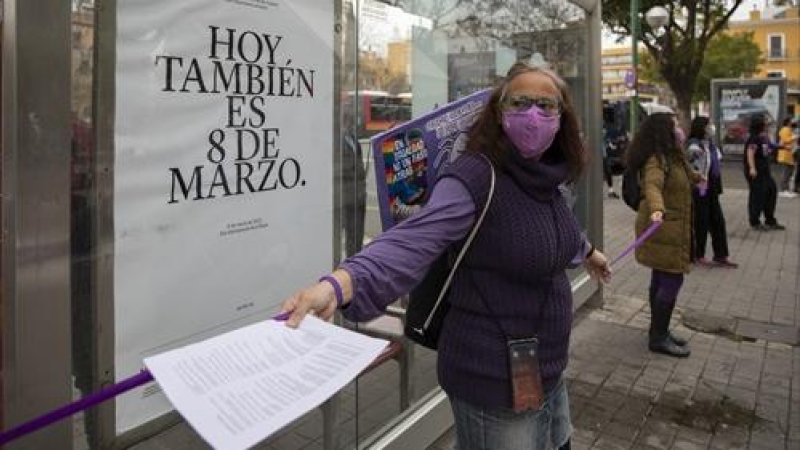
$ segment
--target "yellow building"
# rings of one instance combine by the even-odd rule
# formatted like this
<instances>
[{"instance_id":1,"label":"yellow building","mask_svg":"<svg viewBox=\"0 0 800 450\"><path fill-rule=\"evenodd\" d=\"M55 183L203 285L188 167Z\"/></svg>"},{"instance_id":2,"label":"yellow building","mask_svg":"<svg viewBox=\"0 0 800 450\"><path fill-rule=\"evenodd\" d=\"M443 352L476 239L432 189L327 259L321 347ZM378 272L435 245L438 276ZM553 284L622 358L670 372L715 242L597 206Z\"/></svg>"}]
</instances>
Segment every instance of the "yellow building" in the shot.
<instances>
[{"instance_id":1,"label":"yellow building","mask_svg":"<svg viewBox=\"0 0 800 450\"><path fill-rule=\"evenodd\" d=\"M394 74L402 74L406 80L410 79L411 73L410 63L411 63L411 40L406 40L404 41L390 42L388 45L388 67L390 72Z\"/></svg>"},{"instance_id":2,"label":"yellow building","mask_svg":"<svg viewBox=\"0 0 800 450\"><path fill-rule=\"evenodd\" d=\"M736 33L753 32L755 41L761 49L764 62L761 66L759 72L753 75L754 78L767 78L771 77L787 79L787 115L800 116L800 7L789 7L769 10L754 9L750 12L748 20L729 22L729 32Z\"/></svg>"},{"instance_id":3,"label":"yellow building","mask_svg":"<svg viewBox=\"0 0 800 450\"><path fill-rule=\"evenodd\" d=\"M602 98L606 101L616 101L630 98L633 92L630 82L632 78L632 59L630 46L615 46L602 48L602 83L603 87ZM641 102L653 102L665 104L671 104L671 97L665 88L653 84L644 79L640 78L638 85L638 94Z\"/></svg>"}]
</instances>

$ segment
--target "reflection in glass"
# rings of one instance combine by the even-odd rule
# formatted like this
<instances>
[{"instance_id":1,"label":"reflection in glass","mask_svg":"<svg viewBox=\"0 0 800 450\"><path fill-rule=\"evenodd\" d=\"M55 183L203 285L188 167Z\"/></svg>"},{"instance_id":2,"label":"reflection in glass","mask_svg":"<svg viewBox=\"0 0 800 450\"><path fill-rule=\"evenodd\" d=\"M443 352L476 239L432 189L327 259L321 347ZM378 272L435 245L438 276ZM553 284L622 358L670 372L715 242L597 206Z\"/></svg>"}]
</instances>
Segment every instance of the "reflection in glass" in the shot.
<instances>
[{"instance_id":1,"label":"reflection in glass","mask_svg":"<svg viewBox=\"0 0 800 450\"><path fill-rule=\"evenodd\" d=\"M586 118L586 28L584 12L566 2L553 0L531 1L455 0L342 0L337 69L339 73L340 100L336 140L341 150L334 176L339 177L342 255L351 255L380 232L375 176L369 138L445 104L497 83L515 61L521 59L554 68L568 83L577 111ZM93 220L98 213L93 209L95 153L93 113L94 0L73 0L72 41L73 64L72 109L73 116L72 195L72 257L73 345L76 397L92 391L98 383L94 380L95 354L92 265L97 263L98 250L93 240ZM351 448L397 416L406 407L437 386L434 352L417 348L385 363L360 378L357 390L353 385L342 391L334 426L338 428L338 448ZM310 445L322 442L321 414L316 411L264 445L279 445L295 440ZM92 414L85 418L86 433L75 438L95 442ZM391 321L375 325L401 340L402 331ZM579 200L575 210L585 220L586 205ZM402 389L408 389L411 398L403 400Z\"/></svg>"}]
</instances>

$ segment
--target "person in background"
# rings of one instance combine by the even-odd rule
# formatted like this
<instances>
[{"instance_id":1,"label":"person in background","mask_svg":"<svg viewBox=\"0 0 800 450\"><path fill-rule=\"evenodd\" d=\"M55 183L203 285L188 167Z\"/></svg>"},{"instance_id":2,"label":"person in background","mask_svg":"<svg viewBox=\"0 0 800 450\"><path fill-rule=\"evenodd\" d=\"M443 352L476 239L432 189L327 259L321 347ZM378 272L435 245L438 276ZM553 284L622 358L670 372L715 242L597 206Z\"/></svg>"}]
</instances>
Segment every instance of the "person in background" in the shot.
<instances>
[{"instance_id":1,"label":"person in background","mask_svg":"<svg viewBox=\"0 0 800 450\"><path fill-rule=\"evenodd\" d=\"M707 182L699 184L693 191L694 238L692 260L700 265L717 265L730 268L735 268L739 265L729 260L729 253L725 219L719 198L723 190L722 185L720 158L720 153L713 141L713 130L708 118L704 116L697 116L692 121L688 140L687 154L689 162L694 170L705 178ZM705 256L706 244L709 231L711 236L713 260L709 261Z\"/></svg>"},{"instance_id":2,"label":"person in background","mask_svg":"<svg viewBox=\"0 0 800 450\"><path fill-rule=\"evenodd\" d=\"M749 135L745 144L744 171L749 188L748 207L749 222L752 229L758 231L785 230L784 226L778 223L775 217L775 213L777 198L777 186L771 174L770 161L770 155L776 146L770 142L767 133L766 118L758 113L751 118L749 130ZM760 218L763 212L765 219L763 225Z\"/></svg>"},{"instance_id":3,"label":"person in background","mask_svg":"<svg viewBox=\"0 0 800 450\"><path fill-rule=\"evenodd\" d=\"M624 170L624 158L627 146L627 136L625 130L620 130L613 124L608 124L604 132L605 136L604 140L603 169L604 179L608 189L608 197L617 199L621 197L614 190L613 176L621 174Z\"/></svg>"},{"instance_id":4,"label":"person in background","mask_svg":"<svg viewBox=\"0 0 800 450\"><path fill-rule=\"evenodd\" d=\"M777 161L783 168L780 186L780 192L778 195L785 198L794 198L798 195L790 189L790 183L797 161L794 156L794 147L799 137L792 131L791 124L791 118L787 117L784 120L778 134L779 142L778 147Z\"/></svg>"},{"instance_id":5,"label":"person in background","mask_svg":"<svg viewBox=\"0 0 800 450\"><path fill-rule=\"evenodd\" d=\"M484 220L456 274L447 296L450 307L438 343L438 381L448 396L454 413L458 449L529 450L570 449L571 426L564 372L567 363L572 314L572 297L567 268L583 262L589 274L607 283L611 273L605 256L587 241L558 186L578 177L585 168L587 155L565 82L551 71L517 62L494 90L469 133L466 151L445 170L434 186L428 202L417 213L380 235L358 254L344 261L334 272L288 298L282 303L282 311L293 311L286 325L296 327L308 312L328 320L339 306L346 318L361 322L381 314L389 303L410 290L422 279L430 265L445 251L455 251L472 228L488 199L492 170L496 175L496 187ZM509 349L517 339L538 338L538 378L533 376L519 386L523 390L540 386L546 399L540 407L515 408Z\"/></svg>"},{"instance_id":6,"label":"person in background","mask_svg":"<svg viewBox=\"0 0 800 450\"><path fill-rule=\"evenodd\" d=\"M628 166L639 171L640 184L643 195L638 209L635 227L637 238L654 223L661 223L660 227L635 252L637 262L652 269L649 296L651 312L648 346L651 351L677 357L687 357L691 354L687 341L671 333L669 326L678 295L684 280L684 274L690 273L692 238L692 190L694 184L705 181L702 176L691 169L682 146L682 134L674 114L660 112L648 116L642 123L629 148Z\"/></svg>"},{"instance_id":7,"label":"person in background","mask_svg":"<svg viewBox=\"0 0 800 450\"><path fill-rule=\"evenodd\" d=\"M345 239L345 254L349 256L358 252L363 246L366 205L366 169L360 144L357 138L353 116L349 111L342 114L341 157L342 191L342 223Z\"/></svg>"}]
</instances>

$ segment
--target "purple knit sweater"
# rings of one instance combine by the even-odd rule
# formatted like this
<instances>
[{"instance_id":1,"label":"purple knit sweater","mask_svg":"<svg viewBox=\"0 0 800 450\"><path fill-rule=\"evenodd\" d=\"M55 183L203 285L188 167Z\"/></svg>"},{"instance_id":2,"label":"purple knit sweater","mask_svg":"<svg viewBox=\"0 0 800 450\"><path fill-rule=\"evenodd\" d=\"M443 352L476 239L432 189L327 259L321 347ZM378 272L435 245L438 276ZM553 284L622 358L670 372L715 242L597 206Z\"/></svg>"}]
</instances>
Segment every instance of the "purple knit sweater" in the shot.
<instances>
[{"instance_id":1,"label":"purple knit sweater","mask_svg":"<svg viewBox=\"0 0 800 450\"><path fill-rule=\"evenodd\" d=\"M485 220L455 278L448 299L452 304L438 345L438 372L440 384L448 394L473 404L489 408L511 407L511 396L506 345L507 338L540 337L540 368L545 385L553 385L566 367L572 316L572 294L566 270L583 241L578 224L557 188L567 175L566 164L544 164L512 156L507 173L499 173L495 194ZM449 174L463 181L479 205L484 204L489 181L489 169L480 157L465 155L457 160Z\"/></svg>"},{"instance_id":2,"label":"purple knit sweater","mask_svg":"<svg viewBox=\"0 0 800 450\"><path fill-rule=\"evenodd\" d=\"M485 221L454 282L449 299L452 305L439 346L439 381L448 394L474 404L489 407L510 407L511 392L507 372L506 337L527 337L538 333L541 344L540 360L546 387L552 386L566 366L571 317L571 289L565 270L575 255L581 253L583 241L576 221L558 191L558 184L566 178L566 167L562 164L545 164L514 158L507 172L498 172L496 192ZM349 318L362 318L378 313L383 304L374 297L384 297L360 275L369 266L368 273L379 269L365 257L355 257L345 262L342 267L355 275L355 297L344 313ZM484 160L477 156L463 155L444 176L459 179L467 188L477 206L486 202L490 172ZM411 269L410 273L394 273L395 277L417 279L424 268ZM431 262L442 249L431 249ZM484 303L489 303L491 311L486 310ZM431 247L440 247L438 240Z\"/></svg>"}]
</instances>

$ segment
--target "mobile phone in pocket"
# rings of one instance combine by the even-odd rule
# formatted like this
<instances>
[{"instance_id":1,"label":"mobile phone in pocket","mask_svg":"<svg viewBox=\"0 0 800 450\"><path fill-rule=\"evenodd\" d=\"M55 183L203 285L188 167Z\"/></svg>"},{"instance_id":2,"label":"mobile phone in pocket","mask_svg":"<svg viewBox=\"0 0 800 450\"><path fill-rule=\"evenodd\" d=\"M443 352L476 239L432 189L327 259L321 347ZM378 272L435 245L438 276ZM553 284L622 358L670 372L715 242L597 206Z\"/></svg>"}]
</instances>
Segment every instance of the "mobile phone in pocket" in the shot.
<instances>
[{"instance_id":1,"label":"mobile phone in pocket","mask_svg":"<svg viewBox=\"0 0 800 450\"><path fill-rule=\"evenodd\" d=\"M516 339L507 341L510 365L510 377L512 385L513 409L518 412L530 410L538 410L543 406L544 396L539 364L538 351L539 340L535 338Z\"/></svg>"}]
</instances>

